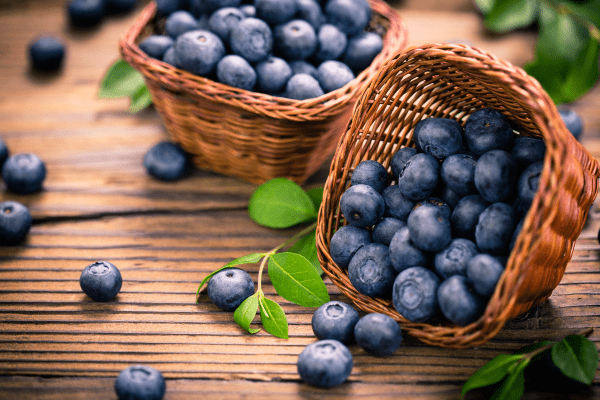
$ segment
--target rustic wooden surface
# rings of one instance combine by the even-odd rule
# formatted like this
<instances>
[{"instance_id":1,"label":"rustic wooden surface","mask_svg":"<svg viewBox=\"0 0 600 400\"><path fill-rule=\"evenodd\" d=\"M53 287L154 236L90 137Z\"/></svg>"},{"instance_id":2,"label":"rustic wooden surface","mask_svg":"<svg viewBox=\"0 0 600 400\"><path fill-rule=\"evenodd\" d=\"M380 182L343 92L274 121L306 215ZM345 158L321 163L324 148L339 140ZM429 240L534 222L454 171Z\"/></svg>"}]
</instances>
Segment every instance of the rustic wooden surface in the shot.
<instances>
[{"instance_id":1,"label":"rustic wooden surface","mask_svg":"<svg viewBox=\"0 0 600 400\"><path fill-rule=\"evenodd\" d=\"M600 225L600 211L595 204L562 282L547 303L522 319L509 323L494 339L482 347L458 351L427 346L409 338L391 358L371 358L355 345L352 349L355 365L349 382L331 390L319 390L303 384L296 373L296 358L305 346L315 340L310 325L312 311L280 300L290 323L290 340L281 340L262 332L251 337L234 324L231 314L220 311L208 301L195 305L195 292L203 276L239 255L267 251L292 234L296 229L277 231L257 226L246 215L246 204L256 185L198 169L177 183L161 183L149 177L142 166L143 155L153 144L169 138L153 108L130 116L127 99L96 99L99 81L110 64L118 58L117 41L138 13L107 18L98 28L88 31L70 29L66 21L63 1L0 1L0 136L13 153L33 152L46 162L48 173L43 192L27 196L8 193L0 182L0 200L13 199L28 205L35 222L26 241L18 247L0 247L0 399L116 399L113 387L115 375L131 364L148 364L160 370L168 381L166 399L193 399L199 395L227 399L254 398L355 398L458 399L463 382L490 358L539 340L553 340L588 327L596 328L590 337L600 348L600 247L595 239ZM486 34L470 0L444 1L392 2L408 23L411 46L428 42L466 41L521 66L533 56L535 34L527 30L500 36ZM78 277L85 266L100 259L115 263L125 279L120 294L110 303L93 303L79 288ZM63 37L68 50L65 66L59 74L39 74L29 69L25 53L28 42L43 32ZM600 158L600 87L572 105L584 118L585 132L581 140L591 153ZM600 371L591 388L569 398L600 398ZM304 186L310 188L323 185L329 165L324 165ZM554 394L527 389L525 399L557 398ZM327 281L331 297L344 300L337 289ZM264 287L268 296L276 296L267 279ZM257 267L247 267L256 281Z\"/></svg>"}]
</instances>

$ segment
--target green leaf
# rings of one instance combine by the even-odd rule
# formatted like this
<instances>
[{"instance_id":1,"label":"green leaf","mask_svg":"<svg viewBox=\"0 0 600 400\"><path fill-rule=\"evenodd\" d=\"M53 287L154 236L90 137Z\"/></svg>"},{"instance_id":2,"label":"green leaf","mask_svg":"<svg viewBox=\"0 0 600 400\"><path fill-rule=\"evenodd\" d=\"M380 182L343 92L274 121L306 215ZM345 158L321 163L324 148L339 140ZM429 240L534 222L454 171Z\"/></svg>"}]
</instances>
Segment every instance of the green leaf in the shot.
<instances>
[{"instance_id":1,"label":"green leaf","mask_svg":"<svg viewBox=\"0 0 600 400\"><path fill-rule=\"evenodd\" d=\"M469 391L473 389L491 385L500 381L508 374L509 370L517 364L523 359L523 355L510 355L502 354L495 357L483 366L471 376L463 386L462 391L462 397Z\"/></svg>"},{"instance_id":2,"label":"green leaf","mask_svg":"<svg viewBox=\"0 0 600 400\"><path fill-rule=\"evenodd\" d=\"M152 103L152 99L150 93L145 85L140 87L140 89L135 94L131 96L131 101L129 109L130 113L135 113L147 107Z\"/></svg>"},{"instance_id":3,"label":"green leaf","mask_svg":"<svg viewBox=\"0 0 600 400\"><path fill-rule=\"evenodd\" d=\"M130 66L127 62L122 59L119 59L109 68L101 83L98 96L111 98L120 97L127 97L135 95L145 83L141 74Z\"/></svg>"},{"instance_id":4,"label":"green leaf","mask_svg":"<svg viewBox=\"0 0 600 400\"><path fill-rule=\"evenodd\" d=\"M525 367L529 364L529 361L523 361L517 365L514 369L510 371L508 376L504 380L499 388L494 393L491 398L493 400L516 400L521 398L524 392L524 382L525 384L524 371Z\"/></svg>"},{"instance_id":5,"label":"green leaf","mask_svg":"<svg viewBox=\"0 0 600 400\"><path fill-rule=\"evenodd\" d=\"M592 383L599 361L599 356L595 344L588 339L581 335L570 335L552 347L552 359L554 363L566 376L588 385Z\"/></svg>"},{"instance_id":6,"label":"green leaf","mask_svg":"<svg viewBox=\"0 0 600 400\"><path fill-rule=\"evenodd\" d=\"M296 304L307 307L318 307L324 304L330 300L326 287L322 279L314 267L306 258L301 255L293 253L286 252L272 255L269 259L268 264L268 273L274 287L278 294L287 300Z\"/></svg>"},{"instance_id":7,"label":"green leaf","mask_svg":"<svg viewBox=\"0 0 600 400\"><path fill-rule=\"evenodd\" d=\"M495 2L495 0L476 0L475 2L480 11L484 14L486 14L490 12L494 6Z\"/></svg>"},{"instance_id":8,"label":"green leaf","mask_svg":"<svg viewBox=\"0 0 600 400\"><path fill-rule=\"evenodd\" d=\"M512 30L529 26L536 20L538 13L538 4L537 0L495 0L491 6L485 14L485 24L486 28L493 32L502 33L507 32ZM489 3L483 6L488 7Z\"/></svg>"},{"instance_id":9,"label":"green leaf","mask_svg":"<svg viewBox=\"0 0 600 400\"><path fill-rule=\"evenodd\" d=\"M598 79L599 71L600 43L590 38L584 47L580 52L574 65L571 66L566 75L562 88L562 97L565 102L570 102L575 100L580 97L592 88Z\"/></svg>"},{"instance_id":10,"label":"green leaf","mask_svg":"<svg viewBox=\"0 0 600 400\"><path fill-rule=\"evenodd\" d=\"M316 231L312 231L302 237L292 246L288 250L288 252L299 254L303 256L310 262L320 275L322 275L323 271L320 264L317 253L316 242Z\"/></svg>"},{"instance_id":11,"label":"green leaf","mask_svg":"<svg viewBox=\"0 0 600 400\"><path fill-rule=\"evenodd\" d=\"M283 310L277 303L260 295L259 297L261 322L266 331L279 338L288 339L288 326L287 319Z\"/></svg>"},{"instance_id":12,"label":"green leaf","mask_svg":"<svg viewBox=\"0 0 600 400\"><path fill-rule=\"evenodd\" d=\"M286 178L274 178L258 187L250 199L248 207L248 211L251 218L257 223L261 225L273 228L285 228L316 219L317 215L317 211L310 196L297 184Z\"/></svg>"},{"instance_id":13,"label":"green leaf","mask_svg":"<svg viewBox=\"0 0 600 400\"><path fill-rule=\"evenodd\" d=\"M319 209L322 202L323 197L324 189L323 187L317 187L319 188L314 188L309 190L307 193L313 202L314 206L317 211Z\"/></svg>"},{"instance_id":14,"label":"green leaf","mask_svg":"<svg viewBox=\"0 0 600 400\"><path fill-rule=\"evenodd\" d=\"M213 276L217 273L225 269L234 267L235 266L243 264L247 264L256 263L262 259L267 253L252 253L254 254L249 254L238 258L233 260L216 270L211 273L204 278L198 288L196 296L196 301L198 304L199 296L200 292L203 287L208 281Z\"/></svg>"},{"instance_id":15,"label":"green leaf","mask_svg":"<svg viewBox=\"0 0 600 400\"><path fill-rule=\"evenodd\" d=\"M241 327L250 333L253 334L257 333L260 329L253 328L249 327L257 313L259 307L258 302L259 293L257 292L242 302L239 307L235 310L234 315L234 321Z\"/></svg>"}]
</instances>

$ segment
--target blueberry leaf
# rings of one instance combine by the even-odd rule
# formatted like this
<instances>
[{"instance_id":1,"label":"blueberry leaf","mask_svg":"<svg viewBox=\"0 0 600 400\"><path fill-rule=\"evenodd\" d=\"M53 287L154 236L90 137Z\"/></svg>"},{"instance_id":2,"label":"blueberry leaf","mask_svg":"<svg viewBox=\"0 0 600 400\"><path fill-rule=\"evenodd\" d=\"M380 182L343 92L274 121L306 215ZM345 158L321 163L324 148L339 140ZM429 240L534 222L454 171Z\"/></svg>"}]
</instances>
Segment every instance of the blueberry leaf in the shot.
<instances>
[{"instance_id":1,"label":"blueberry leaf","mask_svg":"<svg viewBox=\"0 0 600 400\"><path fill-rule=\"evenodd\" d=\"M311 232L303 236L295 243L288 250L288 252L299 254L305 257L314 267L321 276L323 273L317 254L316 243L316 231L311 231Z\"/></svg>"},{"instance_id":2,"label":"blueberry leaf","mask_svg":"<svg viewBox=\"0 0 600 400\"><path fill-rule=\"evenodd\" d=\"M595 344L588 339L581 335L569 335L552 347L552 359L554 364L568 377L588 385L592 383L599 361L599 356Z\"/></svg>"},{"instance_id":3,"label":"blueberry leaf","mask_svg":"<svg viewBox=\"0 0 600 400\"><path fill-rule=\"evenodd\" d=\"M491 400L511 400L520 399L524 392L524 383L525 385L524 370L529 363L528 359L520 363L510 370L508 376L503 381L500 387L492 394Z\"/></svg>"},{"instance_id":4,"label":"blueberry leaf","mask_svg":"<svg viewBox=\"0 0 600 400\"><path fill-rule=\"evenodd\" d=\"M463 396L470 390L494 384L501 381L509 372L509 370L519 363L520 363L524 356L518 354L512 355L501 354L495 357L483 366L471 376L463 386L462 391Z\"/></svg>"},{"instance_id":5,"label":"blueberry leaf","mask_svg":"<svg viewBox=\"0 0 600 400\"><path fill-rule=\"evenodd\" d=\"M301 255L288 252L273 254L268 261L268 273L274 288L280 296L293 303L306 307L318 307L324 304L330 300L326 287L321 277L312 264L306 258Z\"/></svg>"},{"instance_id":6,"label":"blueberry leaf","mask_svg":"<svg viewBox=\"0 0 600 400\"><path fill-rule=\"evenodd\" d=\"M496 2L495 0L475 0L475 2L480 11L484 14L486 14L490 12L493 8Z\"/></svg>"},{"instance_id":7,"label":"blueberry leaf","mask_svg":"<svg viewBox=\"0 0 600 400\"><path fill-rule=\"evenodd\" d=\"M138 91L131 96L130 101L131 99L129 110L131 113L135 113L147 107L152 103L152 99L150 93L145 85L140 87Z\"/></svg>"},{"instance_id":8,"label":"blueberry leaf","mask_svg":"<svg viewBox=\"0 0 600 400\"><path fill-rule=\"evenodd\" d=\"M260 310L261 322L266 331L279 338L288 339L288 326L287 319L283 310L277 303L259 294Z\"/></svg>"},{"instance_id":9,"label":"blueberry leaf","mask_svg":"<svg viewBox=\"0 0 600 400\"><path fill-rule=\"evenodd\" d=\"M314 205L316 210L318 210L321 204L323 198L324 188L322 187L319 187L308 190L307 193L313 202Z\"/></svg>"},{"instance_id":10,"label":"blueberry leaf","mask_svg":"<svg viewBox=\"0 0 600 400\"><path fill-rule=\"evenodd\" d=\"M250 325L256 315L259 306L258 301L258 297L259 295L258 292L244 300L240 305L234 312L234 321L241 327L247 331L252 334L257 333L260 329L255 328L251 328Z\"/></svg>"},{"instance_id":11,"label":"blueberry leaf","mask_svg":"<svg viewBox=\"0 0 600 400\"><path fill-rule=\"evenodd\" d=\"M599 68L600 46L599 42L590 38L581 50L575 63L567 72L564 83L562 86L562 97L567 103L580 97L592 88L597 80L599 75Z\"/></svg>"},{"instance_id":12,"label":"blueberry leaf","mask_svg":"<svg viewBox=\"0 0 600 400\"><path fill-rule=\"evenodd\" d=\"M537 17L538 0L496 0L485 14L485 24L486 28L493 32L502 33L531 25ZM483 6L487 7L488 5Z\"/></svg>"},{"instance_id":13,"label":"blueberry leaf","mask_svg":"<svg viewBox=\"0 0 600 400\"><path fill-rule=\"evenodd\" d=\"M248 211L251 218L257 223L261 225L273 228L287 228L303 222L307 222L316 219L317 215L317 210L310 196L297 183L285 178L275 178L259 186L250 199L248 206Z\"/></svg>"},{"instance_id":14,"label":"blueberry leaf","mask_svg":"<svg viewBox=\"0 0 600 400\"><path fill-rule=\"evenodd\" d=\"M145 85L142 75L134 69L123 59L119 59L109 67L101 83L98 95L100 97L114 98L119 97L127 97L132 96L139 91L140 88Z\"/></svg>"}]
</instances>

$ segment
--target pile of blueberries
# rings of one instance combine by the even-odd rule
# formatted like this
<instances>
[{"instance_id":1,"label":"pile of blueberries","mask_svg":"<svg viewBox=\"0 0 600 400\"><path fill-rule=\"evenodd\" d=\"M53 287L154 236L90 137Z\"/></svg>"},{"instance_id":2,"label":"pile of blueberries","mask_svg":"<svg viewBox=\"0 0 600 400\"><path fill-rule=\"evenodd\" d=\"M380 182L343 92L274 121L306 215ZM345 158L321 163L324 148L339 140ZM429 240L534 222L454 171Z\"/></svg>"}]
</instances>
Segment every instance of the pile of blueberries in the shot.
<instances>
[{"instance_id":1,"label":"pile of blueberries","mask_svg":"<svg viewBox=\"0 0 600 400\"><path fill-rule=\"evenodd\" d=\"M156 0L158 14L165 17L164 34L152 34L140 42L139 46L147 55L198 75L238 88L299 100L316 97L340 88L352 80L373 61L383 48L383 41L379 34L365 30L369 24L372 12L368 0L209 0Z\"/></svg>"}]
</instances>

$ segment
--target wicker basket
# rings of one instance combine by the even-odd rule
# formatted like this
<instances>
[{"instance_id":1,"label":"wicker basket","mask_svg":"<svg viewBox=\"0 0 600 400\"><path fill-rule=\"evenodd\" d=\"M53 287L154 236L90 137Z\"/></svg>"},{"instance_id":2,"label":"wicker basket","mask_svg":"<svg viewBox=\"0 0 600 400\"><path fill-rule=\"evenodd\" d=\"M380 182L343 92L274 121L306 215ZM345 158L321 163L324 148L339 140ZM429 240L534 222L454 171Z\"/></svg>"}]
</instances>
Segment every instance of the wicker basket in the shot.
<instances>
[{"instance_id":1,"label":"wicker basket","mask_svg":"<svg viewBox=\"0 0 600 400\"><path fill-rule=\"evenodd\" d=\"M335 285L363 311L384 313L396 319L407 333L427 343L445 347L464 348L483 344L495 335L506 322L546 300L561 280L598 188L599 165L567 130L553 102L537 82L522 70L487 53L467 46L430 44L408 49L392 58L370 82L356 104L352 118L334 156L324 191L323 202L319 212L317 232L317 249L322 268ZM471 112L484 106L501 111L508 119L514 129L525 135L544 138L547 148L539 188L503 273L482 317L464 328L443 322L432 324L410 322L398 313L390 300L376 299L358 293L351 284L346 271L334 263L329 252L330 238L343 222L339 204L342 193L349 187L351 173L360 160L376 159L389 169L391 157L401 146L412 146L412 129L423 117L448 117L463 123Z\"/></svg>"},{"instance_id":2,"label":"wicker basket","mask_svg":"<svg viewBox=\"0 0 600 400\"><path fill-rule=\"evenodd\" d=\"M143 75L154 104L171 136L190 154L196 166L259 184L276 177L286 177L301 184L330 157L343 132L359 93L385 62L405 47L407 40L407 28L398 13L381 0L369 0L373 11L369 29L382 35L384 48L371 65L345 86L317 98L298 101L235 88L193 74L147 56L136 44L152 33L162 32L165 19L156 17L156 6L154 0L146 6L139 17L120 40L119 47L124 60Z\"/></svg>"}]
</instances>

